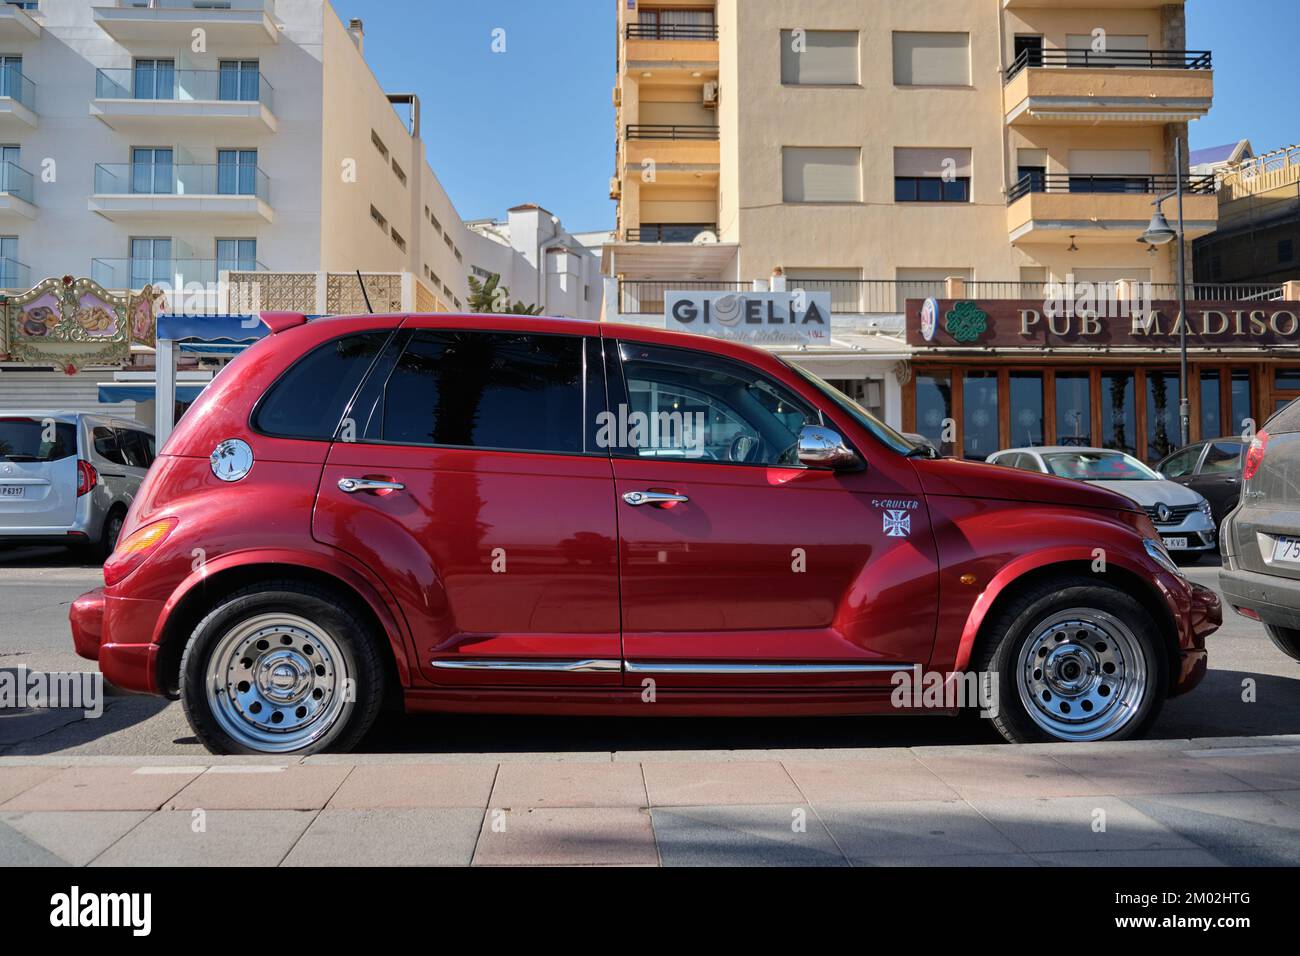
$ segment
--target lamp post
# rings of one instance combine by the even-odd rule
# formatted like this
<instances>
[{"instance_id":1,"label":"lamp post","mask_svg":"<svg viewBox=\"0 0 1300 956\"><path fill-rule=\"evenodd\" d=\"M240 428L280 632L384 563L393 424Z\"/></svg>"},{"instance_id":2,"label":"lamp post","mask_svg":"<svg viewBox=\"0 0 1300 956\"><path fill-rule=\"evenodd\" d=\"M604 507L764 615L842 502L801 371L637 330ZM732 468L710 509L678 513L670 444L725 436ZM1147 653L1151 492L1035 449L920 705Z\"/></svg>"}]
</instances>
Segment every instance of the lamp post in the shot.
<instances>
[{"instance_id":1,"label":"lamp post","mask_svg":"<svg viewBox=\"0 0 1300 956\"><path fill-rule=\"evenodd\" d=\"M1180 447L1190 444L1190 408L1188 374L1185 263L1186 259L1183 202L1182 149L1181 135L1175 138L1175 190L1152 201L1155 208L1150 224L1138 241L1151 246L1163 246L1177 238L1177 274L1179 315L1180 375ZM1177 229L1172 228L1163 214L1162 203L1171 198L1177 198Z\"/></svg>"}]
</instances>

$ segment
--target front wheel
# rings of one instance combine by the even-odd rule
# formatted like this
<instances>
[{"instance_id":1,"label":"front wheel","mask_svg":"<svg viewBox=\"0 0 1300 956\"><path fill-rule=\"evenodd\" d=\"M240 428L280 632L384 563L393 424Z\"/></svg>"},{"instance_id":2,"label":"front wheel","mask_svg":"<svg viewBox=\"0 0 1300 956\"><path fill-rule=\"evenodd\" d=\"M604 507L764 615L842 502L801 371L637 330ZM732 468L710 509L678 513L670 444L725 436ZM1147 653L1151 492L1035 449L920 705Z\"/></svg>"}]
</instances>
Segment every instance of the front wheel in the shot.
<instances>
[{"instance_id":1,"label":"front wheel","mask_svg":"<svg viewBox=\"0 0 1300 956\"><path fill-rule=\"evenodd\" d=\"M972 664L986 683L995 674L998 706L990 716L1000 733L1010 742L1093 741L1140 736L1154 721L1166 695L1168 667L1160 631L1149 613L1133 597L1113 586L1084 578L1050 581L1013 600L990 625L989 638Z\"/></svg>"},{"instance_id":2,"label":"front wheel","mask_svg":"<svg viewBox=\"0 0 1300 956\"><path fill-rule=\"evenodd\" d=\"M181 664L181 700L192 730L211 752L221 754L303 754L350 750L372 725L382 703L384 671L379 658L379 636L357 611L320 589L287 580L244 589L229 596L198 624L184 651Z\"/></svg>"}]
</instances>

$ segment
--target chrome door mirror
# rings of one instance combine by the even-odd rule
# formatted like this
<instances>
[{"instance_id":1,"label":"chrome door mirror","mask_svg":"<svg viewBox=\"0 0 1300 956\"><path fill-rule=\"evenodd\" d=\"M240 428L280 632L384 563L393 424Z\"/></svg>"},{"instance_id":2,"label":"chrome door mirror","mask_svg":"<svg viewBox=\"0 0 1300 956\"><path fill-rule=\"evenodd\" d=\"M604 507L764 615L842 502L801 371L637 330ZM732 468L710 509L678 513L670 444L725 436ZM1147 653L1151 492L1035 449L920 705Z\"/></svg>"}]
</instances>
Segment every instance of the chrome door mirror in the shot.
<instances>
[{"instance_id":1,"label":"chrome door mirror","mask_svg":"<svg viewBox=\"0 0 1300 956\"><path fill-rule=\"evenodd\" d=\"M798 457L802 464L815 467L837 467L847 465L856 461L856 455L845 443L842 437L832 429L811 425L804 425L800 431L798 439Z\"/></svg>"}]
</instances>

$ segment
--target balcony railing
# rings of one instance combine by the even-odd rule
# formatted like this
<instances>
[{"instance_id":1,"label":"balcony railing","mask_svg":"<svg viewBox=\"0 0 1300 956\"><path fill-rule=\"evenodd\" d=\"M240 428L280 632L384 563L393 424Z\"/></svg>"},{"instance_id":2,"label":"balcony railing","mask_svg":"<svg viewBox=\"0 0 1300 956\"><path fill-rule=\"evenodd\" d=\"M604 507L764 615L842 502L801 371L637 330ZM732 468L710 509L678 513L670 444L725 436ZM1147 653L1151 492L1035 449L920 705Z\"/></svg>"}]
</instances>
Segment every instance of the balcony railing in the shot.
<instances>
[{"instance_id":1,"label":"balcony railing","mask_svg":"<svg viewBox=\"0 0 1300 956\"><path fill-rule=\"evenodd\" d=\"M717 224L644 224L639 227L628 228L625 232L627 242L664 243L692 243L702 234L708 232L716 235L718 231Z\"/></svg>"},{"instance_id":2,"label":"balcony railing","mask_svg":"<svg viewBox=\"0 0 1300 956\"><path fill-rule=\"evenodd\" d=\"M1084 174L1053 173L1024 175L1008 191L1008 203L1013 203L1031 193L1149 194L1156 195L1172 192L1176 189L1176 177L1172 174ZM1190 175L1183 177L1183 191L1189 194L1212 194L1216 191L1214 176Z\"/></svg>"},{"instance_id":3,"label":"balcony railing","mask_svg":"<svg viewBox=\"0 0 1300 956\"><path fill-rule=\"evenodd\" d=\"M627 39L676 40L718 40L717 24L683 24L665 23L661 24L636 22L627 24L626 33Z\"/></svg>"},{"instance_id":4,"label":"balcony railing","mask_svg":"<svg viewBox=\"0 0 1300 956\"><path fill-rule=\"evenodd\" d=\"M30 204L34 204L34 176L28 171L12 162L5 161L0 163L0 193L16 196Z\"/></svg>"},{"instance_id":5,"label":"balcony railing","mask_svg":"<svg viewBox=\"0 0 1300 956\"><path fill-rule=\"evenodd\" d=\"M626 129L626 139L632 140L715 141L719 139L719 128L714 125L635 124L629 124Z\"/></svg>"},{"instance_id":6,"label":"balcony railing","mask_svg":"<svg viewBox=\"0 0 1300 956\"><path fill-rule=\"evenodd\" d=\"M226 260L181 258L133 259L95 258L91 264L91 278L105 289L142 289L143 285L165 283L176 289L179 276L181 287L194 283L212 285L219 281L222 271L268 271L262 262L243 260Z\"/></svg>"},{"instance_id":7,"label":"balcony railing","mask_svg":"<svg viewBox=\"0 0 1300 956\"><path fill-rule=\"evenodd\" d=\"M261 169L250 165L216 164L96 164L94 186L96 195L191 195L254 196L269 204L269 178Z\"/></svg>"},{"instance_id":8,"label":"balcony railing","mask_svg":"<svg viewBox=\"0 0 1300 956\"><path fill-rule=\"evenodd\" d=\"M184 9L200 11L206 14L211 11L234 10L242 11L253 10L260 10L269 14L273 13L275 8L275 0L116 0L115 6L122 8L145 8L175 10Z\"/></svg>"},{"instance_id":9,"label":"balcony railing","mask_svg":"<svg viewBox=\"0 0 1300 956\"><path fill-rule=\"evenodd\" d=\"M1096 52L1080 49L1023 50L1008 69L1006 77L1008 82L1025 69L1043 67L1202 70L1212 70L1212 53L1207 51L1165 50Z\"/></svg>"},{"instance_id":10,"label":"balcony railing","mask_svg":"<svg viewBox=\"0 0 1300 956\"><path fill-rule=\"evenodd\" d=\"M189 100L242 102L259 102L273 111L274 89L261 73L249 71L197 70L146 70L122 68L97 70L95 97L101 99L178 101Z\"/></svg>"},{"instance_id":11,"label":"balcony railing","mask_svg":"<svg viewBox=\"0 0 1300 956\"><path fill-rule=\"evenodd\" d=\"M31 288L31 270L28 265L10 257L0 257L0 288L8 290L26 290Z\"/></svg>"},{"instance_id":12,"label":"balcony railing","mask_svg":"<svg viewBox=\"0 0 1300 956\"><path fill-rule=\"evenodd\" d=\"M35 113L35 83L19 70L11 67L0 67L0 97L6 97L11 98Z\"/></svg>"}]
</instances>

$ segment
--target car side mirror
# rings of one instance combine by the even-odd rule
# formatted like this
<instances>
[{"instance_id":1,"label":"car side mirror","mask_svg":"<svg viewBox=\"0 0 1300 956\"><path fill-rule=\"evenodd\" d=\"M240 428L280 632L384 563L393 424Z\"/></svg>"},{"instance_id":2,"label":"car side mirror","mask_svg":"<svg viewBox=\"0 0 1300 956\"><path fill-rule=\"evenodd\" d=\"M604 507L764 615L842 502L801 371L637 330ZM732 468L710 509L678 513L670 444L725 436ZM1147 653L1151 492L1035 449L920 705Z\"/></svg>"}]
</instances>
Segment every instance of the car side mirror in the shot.
<instances>
[{"instance_id":1,"label":"car side mirror","mask_svg":"<svg viewBox=\"0 0 1300 956\"><path fill-rule=\"evenodd\" d=\"M845 443L840 434L831 429L820 426L806 425L801 428L798 438L798 456L801 463L813 467L841 467L855 463L858 457Z\"/></svg>"}]
</instances>

